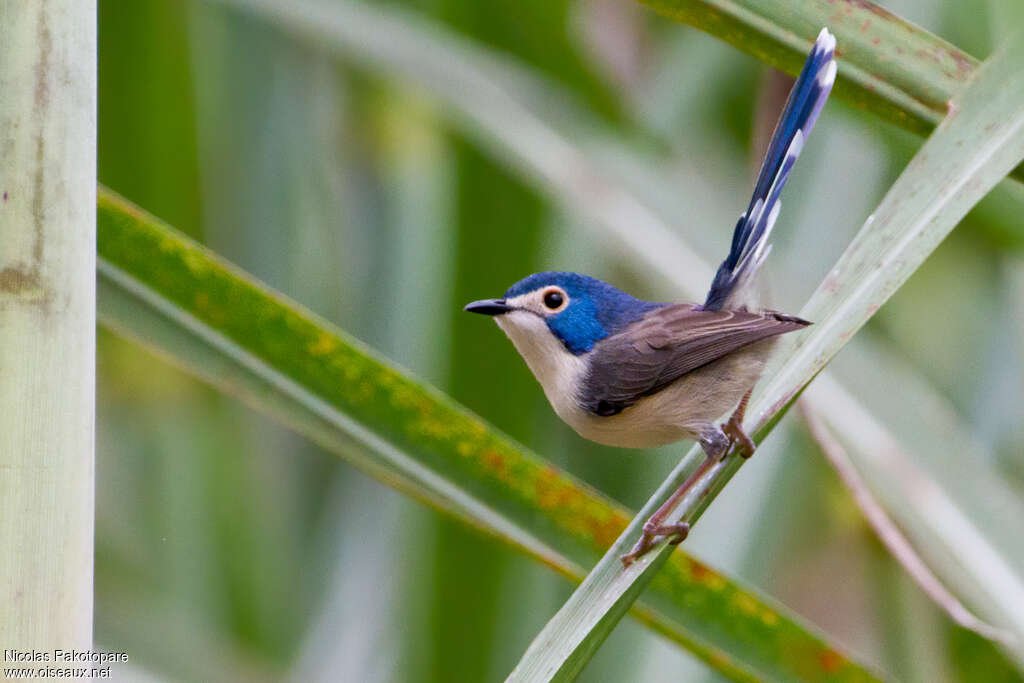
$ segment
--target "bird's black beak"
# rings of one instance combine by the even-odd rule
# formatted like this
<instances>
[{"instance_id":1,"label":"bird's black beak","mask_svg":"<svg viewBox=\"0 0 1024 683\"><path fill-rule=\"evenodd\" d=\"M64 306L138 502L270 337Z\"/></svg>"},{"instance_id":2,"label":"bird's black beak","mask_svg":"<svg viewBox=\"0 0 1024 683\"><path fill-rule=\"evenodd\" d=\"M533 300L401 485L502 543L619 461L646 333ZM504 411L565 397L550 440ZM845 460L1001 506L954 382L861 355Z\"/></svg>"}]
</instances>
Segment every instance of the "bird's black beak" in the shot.
<instances>
[{"instance_id":1,"label":"bird's black beak","mask_svg":"<svg viewBox=\"0 0 1024 683\"><path fill-rule=\"evenodd\" d=\"M492 316L500 315L512 310L512 307L506 304L505 300L501 299L487 299L477 301L467 304L464 308L465 311L475 313Z\"/></svg>"}]
</instances>

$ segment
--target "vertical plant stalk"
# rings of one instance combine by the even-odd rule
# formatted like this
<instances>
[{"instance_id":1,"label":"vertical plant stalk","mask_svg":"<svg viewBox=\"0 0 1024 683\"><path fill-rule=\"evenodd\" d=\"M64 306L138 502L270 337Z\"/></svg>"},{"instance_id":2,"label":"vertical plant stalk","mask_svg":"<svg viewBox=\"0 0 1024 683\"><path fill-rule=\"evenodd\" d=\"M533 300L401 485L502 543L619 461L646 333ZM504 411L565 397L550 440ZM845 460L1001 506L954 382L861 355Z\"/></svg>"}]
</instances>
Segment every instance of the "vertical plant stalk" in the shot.
<instances>
[{"instance_id":1,"label":"vertical plant stalk","mask_svg":"<svg viewBox=\"0 0 1024 683\"><path fill-rule=\"evenodd\" d=\"M91 644L93 564L95 374L96 0L35 0L0 4L0 294L0 561L0 642L5 649L88 648Z\"/></svg>"}]
</instances>

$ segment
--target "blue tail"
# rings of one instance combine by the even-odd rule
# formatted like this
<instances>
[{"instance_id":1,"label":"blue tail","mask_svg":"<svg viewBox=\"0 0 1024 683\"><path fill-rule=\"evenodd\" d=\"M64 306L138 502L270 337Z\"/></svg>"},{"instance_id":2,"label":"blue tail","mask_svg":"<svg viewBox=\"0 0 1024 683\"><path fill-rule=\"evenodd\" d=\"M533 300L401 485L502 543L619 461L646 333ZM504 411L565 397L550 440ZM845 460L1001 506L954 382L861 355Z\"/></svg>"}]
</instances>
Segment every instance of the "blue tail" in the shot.
<instances>
[{"instance_id":1,"label":"blue tail","mask_svg":"<svg viewBox=\"0 0 1024 683\"><path fill-rule=\"evenodd\" d=\"M836 63L834 59L835 37L825 28L820 33L806 62L790 94L783 113L775 129L748 208L739 220L734 232L730 253L718 269L703 308L714 310L738 307L744 289L767 255L766 244L780 207L779 195L830 92L836 76Z\"/></svg>"}]
</instances>

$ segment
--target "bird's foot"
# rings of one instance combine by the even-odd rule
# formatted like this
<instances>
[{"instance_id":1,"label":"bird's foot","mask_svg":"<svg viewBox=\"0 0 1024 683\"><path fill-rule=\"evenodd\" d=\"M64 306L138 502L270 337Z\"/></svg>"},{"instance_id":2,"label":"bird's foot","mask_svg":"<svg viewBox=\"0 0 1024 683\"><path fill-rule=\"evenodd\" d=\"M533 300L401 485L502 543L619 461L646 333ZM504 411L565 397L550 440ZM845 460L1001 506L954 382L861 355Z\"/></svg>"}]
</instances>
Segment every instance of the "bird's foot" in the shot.
<instances>
[{"instance_id":1,"label":"bird's foot","mask_svg":"<svg viewBox=\"0 0 1024 683\"><path fill-rule=\"evenodd\" d=\"M750 394L748 392L741 401L733 415L722 428L711 425L700 435L699 442L706 454L705 460L644 524L642 535L630 552L619 557L626 568L654 547L659 537L673 536L668 545L677 545L686 539L690 529L690 524L686 522L667 524L663 522L694 486L712 467L726 456L732 443L739 444L746 458L755 451L755 445L743 431L741 426L746 404Z\"/></svg>"},{"instance_id":2,"label":"bird's foot","mask_svg":"<svg viewBox=\"0 0 1024 683\"><path fill-rule=\"evenodd\" d=\"M742 426L747 405L752 392L751 388L741 399L736 409L722 428L732 443L738 445L740 454L745 458L748 458L754 454L756 446L750 437L747 435Z\"/></svg>"},{"instance_id":3,"label":"bird's foot","mask_svg":"<svg viewBox=\"0 0 1024 683\"><path fill-rule=\"evenodd\" d=\"M673 536L668 545L677 545L687 538L690 528L689 523L683 522L672 524L656 524L653 516L644 526L642 536L628 554L622 555L620 559L625 567L630 566L634 561L648 552L653 548L657 539L661 537Z\"/></svg>"},{"instance_id":4,"label":"bird's foot","mask_svg":"<svg viewBox=\"0 0 1024 683\"><path fill-rule=\"evenodd\" d=\"M738 445L740 455L745 458L752 456L756 449L756 445L743 429L739 421L735 419L735 415L723 426L723 430L734 444Z\"/></svg>"}]
</instances>

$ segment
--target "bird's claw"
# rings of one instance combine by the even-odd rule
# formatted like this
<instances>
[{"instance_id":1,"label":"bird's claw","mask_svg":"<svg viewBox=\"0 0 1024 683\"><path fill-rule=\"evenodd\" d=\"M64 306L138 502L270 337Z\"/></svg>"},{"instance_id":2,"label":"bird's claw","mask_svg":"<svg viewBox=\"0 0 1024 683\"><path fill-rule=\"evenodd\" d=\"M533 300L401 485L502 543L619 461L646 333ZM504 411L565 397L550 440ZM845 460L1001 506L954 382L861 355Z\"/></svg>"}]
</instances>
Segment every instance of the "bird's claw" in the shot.
<instances>
[{"instance_id":1,"label":"bird's claw","mask_svg":"<svg viewBox=\"0 0 1024 683\"><path fill-rule=\"evenodd\" d=\"M723 426L723 430L734 444L738 445L740 455L744 458L750 458L756 450L756 446L752 440L744 431L738 421L732 418Z\"/></svg>"},{"instance_id":2,"label":"bird's claw","mask_svg":"<svg viewBox=\"0 0 1024 683\"><path fill-rule=\"evenodd\" d=\"M723 424L722 430L729 438L732 443L739 446L740 455L745 458L751 457L756 450L756 446L752 440L743 429L742 424L745 416L746 408L752 392L752 388L742 397L736 409L724 425Z\"/></svg>"},{"instance_id":3,"label":"bird's claw","mask_svg":"<svg viewBox=\"0 0 1024 683\"><path fill-rule=\"evenodd\" d=\"M653 548L656 538L670 536L669 545L677 545L687 538L690 528L690 524L686 522L671 524L652 525L649 521L644 527L641 537L628 554L622 555L620 559L624 567L628 567L637 559L641 557Z\"/></svg>"}]
</instances>

